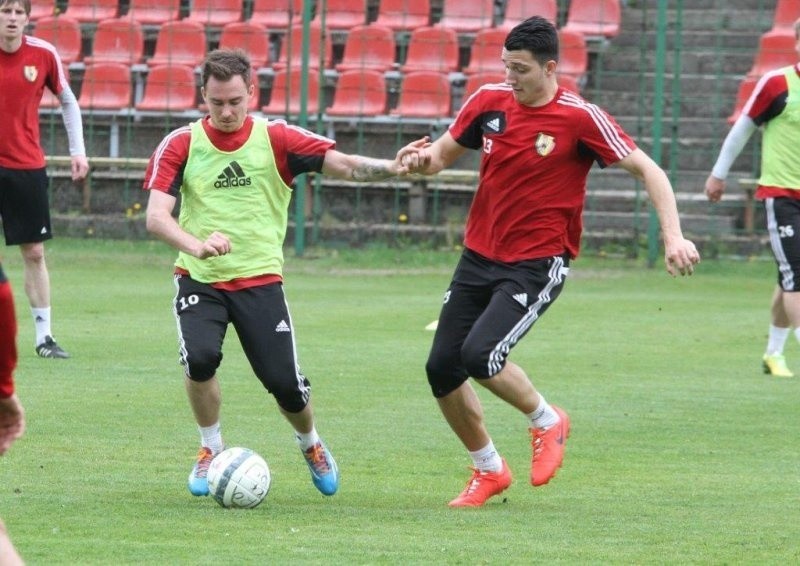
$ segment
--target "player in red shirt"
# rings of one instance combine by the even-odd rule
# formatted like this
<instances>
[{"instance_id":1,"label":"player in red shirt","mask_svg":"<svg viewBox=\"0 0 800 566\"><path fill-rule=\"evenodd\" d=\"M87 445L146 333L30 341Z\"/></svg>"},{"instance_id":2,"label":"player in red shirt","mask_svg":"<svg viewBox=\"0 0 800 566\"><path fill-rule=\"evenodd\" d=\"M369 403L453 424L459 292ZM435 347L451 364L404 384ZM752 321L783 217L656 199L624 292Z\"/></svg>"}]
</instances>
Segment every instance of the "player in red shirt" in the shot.
<instances>
[{"instance_id":1,"label":"player in red shirt","mask_svg":"<svg viewBox=\"0 0 800 566\"><path fill-rule=\"evenodd\" d=\"M569 270L569 262L578 255L587 175L594 161L602 167L617 165L643 181L660 220L664 237L666 269L671 274L689 275L700 257L693 243L683 238L672 188L664 171L633 143L612 118L601 109L557 85L558 36L556 28L542 17L532 17L510 30L500 57L505 67L505 83L485 85L466 101L447 133L426 147L401 150L402 158L413 173L434 174L454 163L467 149L482 150L479 185L466 222L465 249L445 296L426 370L430 386L449 425L472 456L474 472L463 492L449 504L453 507L478 507L511 485L511 471L495 447L485 425L480 401L469 381L469 376L524 414L531 434L532 450L530 481L535 487L547 483L561 465L570 425L566 412L548 402L539 394L521 367L507 360L510 351L559 295Z\"/></svg>"},{"instance_id":2,"label":"player in red shirt","mask_svg":"<svg viewBox=\"0 0 800 566\"><path fill-rule=\"evenodd\" d=\"M45 166L45 158L40 143L39 105L45 88L49 89L60 99L65 127L68 135L73 181L84 179L89 169L84 147L81 116L77 101L68 83L59 57L50 43L23 33L30 20L31 0L0 0L0 109L3 119L3 133L0 137L0 213L7 245L19 245L23 259L25 286L35 324L35 344L37 355L47 358L65 358L70 356L53 340L51 328L50 285L44 250L44 241L52 238L48 197L48 179Z\"/></svg>"}]
</instances>

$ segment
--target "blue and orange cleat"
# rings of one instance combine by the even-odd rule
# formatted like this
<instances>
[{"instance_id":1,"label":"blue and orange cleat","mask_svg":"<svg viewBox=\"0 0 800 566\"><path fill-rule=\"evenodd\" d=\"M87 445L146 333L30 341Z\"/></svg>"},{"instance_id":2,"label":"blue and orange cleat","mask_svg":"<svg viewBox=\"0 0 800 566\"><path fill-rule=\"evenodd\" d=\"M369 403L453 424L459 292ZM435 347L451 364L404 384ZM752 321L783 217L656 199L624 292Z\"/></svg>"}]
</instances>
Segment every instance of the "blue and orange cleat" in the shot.
<instances>
[{"instance_id":1,"label":"blue and orange cleat","mask_svg":"<svg viewBox=\"0 0 800 566\"><path fill-rule=\"evenodd\" d=\"M196 461L188 478L188 488L191 494L195 496L207 496L209 492L207 476L209 466L214 456L211 450L207 447L201 447L198 452Z\"/></svg>"},{"instance_id":2,"label":"blue and orange cleat","mask_svg":"<svg viewBox=\"0 0 800 566\"><path fill-rule=\"evenodd\" d=\"M333 457L321 440L313 446L302 452L307 464L312 477L312 481L315 487L323 494L327 496L335 494L338 489L339 483L339 476L338 467Z\"/></svg>"}]
</instances>

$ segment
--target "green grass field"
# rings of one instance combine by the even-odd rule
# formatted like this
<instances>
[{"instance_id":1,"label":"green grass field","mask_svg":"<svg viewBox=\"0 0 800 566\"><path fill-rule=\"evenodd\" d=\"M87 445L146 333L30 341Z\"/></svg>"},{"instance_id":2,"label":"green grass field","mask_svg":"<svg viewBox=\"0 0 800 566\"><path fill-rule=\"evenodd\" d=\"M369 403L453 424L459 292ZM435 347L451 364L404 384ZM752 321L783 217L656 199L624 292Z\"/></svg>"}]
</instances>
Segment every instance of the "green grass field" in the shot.
<instances>
[{"instance_id":1,"label":"green grass field","mask_svg":"<svg viewBox=\"0 0 800 566\"><path fill-rule=\"evenodd\" d=\"M435 318L456 257L453 253L370 251L287 259L286 290L296 326L300 363L313 384L319 430L337 457L343 477L339 494L327 499L315 490L287 425L250 371L231 328L220 374L223 391L223 431L227 444L251 447L268 459L274 482L266 503L251 511L224 510L208 498L192 498L184 486L199 440L183 391L172 308L171 251L159 243L57 240L48 244L56 337L74 356L67 361L41 360L34 356L32 324L23 291L19 253L7 247L3 263L14 285L20 322L18 391L28 413L28 432L0 462L0 511L23 557L31 564L595 564L783 564L800 562L800 379L774 379L760 373L775 268L768 262L704 262L692 278L672 279L661 270L619 260L581 259L575 262L563 295L512 354L549 400L569 410L573 425L564 466L552 484L535 490L527 483L530 450L524 417L480 390L493 439L516 475L507 493L478 510L450 510L445 504L465 486L470 460L442 419L425 383L424 364L432 336L423 327ZM793 339L786 350L791 367L800 374L800 348Z\"/></svg>"}]
</instances>

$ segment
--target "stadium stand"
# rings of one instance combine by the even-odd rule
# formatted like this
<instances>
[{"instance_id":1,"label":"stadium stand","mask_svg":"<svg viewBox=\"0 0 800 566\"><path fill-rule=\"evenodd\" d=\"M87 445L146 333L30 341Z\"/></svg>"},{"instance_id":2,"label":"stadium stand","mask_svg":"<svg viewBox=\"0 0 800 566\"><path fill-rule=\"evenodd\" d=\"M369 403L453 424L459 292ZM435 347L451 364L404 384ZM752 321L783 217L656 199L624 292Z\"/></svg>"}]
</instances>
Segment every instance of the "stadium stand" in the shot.
<instances>
[{"instance_id":1,"label":"stadium stand","mask_svg":"<svg viewBox=\"0 0 800 566\"><path fill-rule=\"evenodd\" d=\"M150 68L147 76L142 99L135 106L136 110L163 112L180 112L196 109L197 87L194 69L188 66L179 64L165 64Z\"/></svg>"},{"instance_id":2,"label":"stadium stand","mask_svg":"<svg viewBox=\"0 0 800 566\"><path fill-rule=\"evenodd\" d=\"M474 33L484 28L488 28L494 26L494 0L443 0L442 15L437 25L453 30L460 34L467 33Z\"/></svg>"},{"instance_id":3,"label":"stadium stand","mask_svg":"<svg viewBox=\"0 0 800 566\"><path fill-rule=\"evenodd\" d=\"M776 30L785 29L792 30L794 24L797 19L800 18L800 0L778 0L774 11L773 20L773 29Z\"/></svg>"},{"instance_id":4,"label":"stadium stand","mask_svg":"<svg viewBox=\"0 0 800 566\"><path fill-rule=\"evenodd\" d=\"M126 16L136 20L141 24L146 25L159 25L171 21L180 19L180 0L131 0Z\"/></svg>"},{"instance_id":5,"label":"stadium stand","mask_svg":"<svg viewBox=\"0 0 800 566\"><path fill-rule=\"evenodd\" d=\"M62 16L46 16L38 19L34 29L33 35L54 45L64 65L68 65L80 61L82 57L82 39L80 23L74 19Z\"/></svg>"},{"instance_id":6,"label":"stadium stand","mask_svg":"<svg viewBox=\"0 0 800 566\"><path fill-rule=\"evenodd\" d=\"M730 114L727 119L728 124L733 124L738 119L740 114L751 95L760 77L745 77L739 85L733 111Z\"/></svg>"},{"instance_id":7,"label":"stadium stand","mask_svg":"<svg viewBox=\"0 0 800 566\"><path fill-rule=\"evenodd\" d=\"M131 71L129 66L121 63L96 63L86 66L81 85L81 90L78 102L82 110L104 109L109 110L122 110L130 107L132 100Z\"/></svg>"},{"instance_id":8,"label":"stadium stand","mask_svg":"<svg viewBox=\"0 0 800 566\"><path fill-rule=\"evenodd\" d=\"M252 14L248 20L249 22L261 25L270 30L279 31L283 32L293 24L302 21L303 0L253 0Z\"/></svg>"},{"instance_id":9,"label":"stadium stand","mask_svg":"<svg viewBox=\"0 0 800 566\"><path fill-rule=\"evenodd\" d=\"M357 116L361 117L368 116L372 117L385 115L387 106L387 95L385 75L381 72L374 70L350 70L340 74L337 83L333 103L325 112L331 116Z\"/></svg>"},{"instance_id":10,"label":"stadium stand","mask_svg":"<svg viewBox=\"0 0 800 566\"><path fill-rule=\"evenodd\" d=\"M560 49L558 67L558 73L563 76L569 76L580 82L588 70L589 60L588 49L585 37L582 33L565 28L559 29L559 47Z\"/></svg>"},{"instance_id":11,"label":"stadium stand","mask_svg":"<svg viewBox=\"0 0 800 566\"><path fill-rule=\"evenodd\" d=\"M142 63L144 56L144 35L141 24L131 18L119 17L100 21L97 25L93 39L92 54L84 57L84 63L88 64L113 62L131 65Z\"/></svg>"},{"instance_id":12,"label":"stadium stand","mask_svg":"<svg viewBox=\"0 0 800 566\"><path fill-rule=\"evenodd\" d=\"M252 66L256 69L269 67L271 59L270 52L270 38L266 27L251 21L235 22L224 25L220 33L219 48L240 48L249 54Z\"/></svg>"},{"instance_id":13,"label":"stadium stand","mask_svg":"<svg viewBox=\"0 0 800 566\"><path fill-rule=\"evenodd\" d=\"M468 76L465 85L462 98L462 103L473 94L481 85L492 83L504 83L505 79L505 74L502 72L480 72Z\"/></svg>"},{"instance_id":14,"label":"stadium stand","mask_svg":"<svg viewBox=\"0 0 800 566\"><path fill-rule=\"evenodd\" d=\"M69 0L62 14L74 19L82 23L95 23L103 20L117 17L119 10L119 4L118 0Z\"/></svg>"},{"instance_id":15,"label":"stadium stand","mask_svg":"<svg viewBox=\"0 0 800 566\"><path fill-rule=\"evenodd\" d=\"M446 74L433 71L419 71L407 74L401 80L401 87L397 106L391 110L390 114L404 118L428 118L439 119L449 117L451 112L451 103L450 82Z\"/></svg>"},{"instance_id":16,"label":"stadium stand","mask_svg":"<svg viewBox=\"0 0 800 566\"><path fill-rule=\"evenodd\" d=\"M324 21L325 28L331 30L348 30L356 26L366 24L367 7L365 0L325 0L325 10L318 9L313 21L322 25Z\"/></svg>"},{"instance_id":17,"label":"stadium stand","mask_svg":"<svg viewBox=\"0 0 800 566\"><path fill-rule=\"evenodd\" d=\"M275 116L296 115L300 113L301 70L298 66L293 68L280 70L275 73L270 91L270 100L268 104L262 107L262 113ZM307 113L312 114L318 113L320 109L320 84L318 72L309 72L308 76L307 101Z\"/></svg>"},{"instance_id":18,"label":"stadium stand","mask_svg":"<svg viewBox=\"0 0 800 566\"><path fill-rule=\"evenodd\" d=\"M356 26L351 29L346 39L341 62L335 65L335 69L340 72L358 69L367 69L383 71L390 71L395 66L396 48L395 35L391 28L374 24Z\"/></svg>"},{"instance_id":19,"label":"stadium stand","mask_svg":"<svg viewBox=\"0 0 800 566\"><path fill-rule=\"evenodd\" d=\"M620 0L575 0L570 2L566 22L562 29L583 33L586 37L611 39L619 35L621 23L621 13Z\"/></svg>"},{"instance_id":20,"label":"stadium stand","mask_svg":"<svg viewBox=\"0 0 800 566\"><path fill-rule=\"evenodd\" d=\"M287 34L283 36L278 60L273 63L273 68L279 71L288 67L299 69L302 65L303 47L303 23L291 25ZM311 22L309 30L309 68L330 68L332 60L332 44L330 34L324 33L319 23Z\"/></svg>"},{"instance_id":21,"label":"stadium stand","mask_svg":"<svg viewBox=\"0 0 800 566\"><path fill-rule=\"evenodd\" d=\"M536 15L543 17L555 25L557 24L558 8L557 0L507 0L503 14L498 27L502 27L509 29L531 16Z\"/></svg>"},{"instance_id":22,"label":"stadium stand","mask_svg":"<svg viewBox=\"0 0 800 566\"><path fill-rule=\"evenodd\" d=\"M581 89L578 81L575 77L557 72L557 80L558 84L564 88L572 91L576 93L580 93Z\"/></svg>"},{"instance_id":23,"label":"stadium stand","mask_svg":"<svg viewBox=\"0 0 800 566\"><path fill-rule=\"evenodd\" d=\"M469 64L462 70L467 75L502 69L501 55L505 39L508 33L508 29L500 28L487 28L478 31L470 50L470 55Z\"/></svg>"},{"instance_id":24,"label":"stadium stand","mask_svg":"<svg viewBox=\"0 0 800 566\"><path fill-rule=\"evenodd\" d=\"M768 71L796 63L798 54L795 48L797 41L791 28L785 29L779 28L766 32L760 37L759 44L752 67L746 75L750 77L759 77Z\"/></svg>"},{"instance_id":25,"label":"stadium stand","mask_svg":"<svg viewBox=\"0 0 800 566\"><path fill-rule=\"evenodd\" d=\"M403 73L418 71L450 72L457 71L459 67L459 44L456 32L452 29L439 26L428 26L413 30L409 38L405 62L400 69Z\"/></svg>"},{"instance_id":26,"label":"stadium stand","mask_svg":"<svg viewBox=\"0 0 800 566\"><path fill-rule=\"evenodd\" d=\"M147 61L148 66L155 66L171 64L180 64L193 67L199 65L205 56L207 49L207 43L204 25L196 21L184 20L166 22L159 27L156 39L154 55Z\"/></svg>"},{"instance_id":27,"label":"stadium stand","mask_svg":"<svg viewBox=\"0 0 800 566\"><path fill-rule=\"evenodd\" d=\"M241 0L192 0L190 10L185 19L198 22L206 26L221 27L229 23L241 21L243 14L243 4Z\"/></svg>"},{"instance_id":28,"label":"stadium stand","mask_svg":"<svg viewBox=\"0 0 800 566\"><path fill-rule=\"evenodd\" d=\"M380 0L377 17L373 23L382 26L390 27L394 32L408 32L421 27L426 27L430 25L431 17L431 13L430 0Z\"/></svg>"},{"instance_id":29,"label":"stadium stand","mask_svg":"<svg viewBox=\"0 0 800 566\"><path fill-rule=\"evenodd\" d=\"M55 0L44 0L40 2L32 2L31 6L30 21L32 22L36 22L43 17L53 16L58 13Z\"/></svg>"}]
</instances>

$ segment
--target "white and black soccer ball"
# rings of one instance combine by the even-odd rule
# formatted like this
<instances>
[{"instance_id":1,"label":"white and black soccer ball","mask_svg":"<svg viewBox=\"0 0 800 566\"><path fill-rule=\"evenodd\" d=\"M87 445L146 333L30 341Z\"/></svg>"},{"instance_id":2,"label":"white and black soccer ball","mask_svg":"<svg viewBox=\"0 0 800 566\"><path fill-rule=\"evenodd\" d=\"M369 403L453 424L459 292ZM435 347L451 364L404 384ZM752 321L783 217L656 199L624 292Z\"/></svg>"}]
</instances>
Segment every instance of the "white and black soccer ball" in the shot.
<instances>
[{"instance_id":1,"label":"white and black soccer ball","mask_svg":"<svg viewBox=\"0 0 800 566\"><path fill-rule=\"evenodd\" d=\"M222 506L226 508L253 508L260 504L266 497L271 487L271 475L268 465L264 459L252 450L241 447L233 447L227 449L215 456L209 467L207 477L210 495Z\"/></svg>"}]
</instances>

